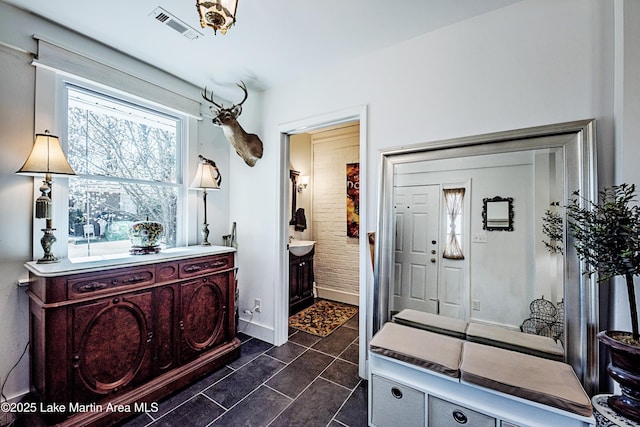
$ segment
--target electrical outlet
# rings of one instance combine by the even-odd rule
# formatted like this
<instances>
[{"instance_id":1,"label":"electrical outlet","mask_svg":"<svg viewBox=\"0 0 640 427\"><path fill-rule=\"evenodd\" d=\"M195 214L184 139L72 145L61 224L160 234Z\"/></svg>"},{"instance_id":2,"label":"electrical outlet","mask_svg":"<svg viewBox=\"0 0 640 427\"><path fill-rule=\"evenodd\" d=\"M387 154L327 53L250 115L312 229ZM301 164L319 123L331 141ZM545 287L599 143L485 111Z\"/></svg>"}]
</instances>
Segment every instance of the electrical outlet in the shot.
<instances>
[{"instance_id":1,"label":"electrical outlet","mask_svg":"<svg viewBox=\"0 0 640 427\"><path fill-rule=\"evenodd\" d=\"M475 243L487 243L487 237L486 233L480 232L482 233L474 233L472 236L472 241Z\"/></svg>"},{"instance_id":2,"label":"electrical outlet","mask_svg":"<svg viewBox=\"0 0 640 427\"><path fill-rule=\"evenodd\" d=\"M261 311L261 299L255 298L254 303L254 311L260 313Z\"/></svg>"},{"instance_id":3,"label":"electrical outlet","mask_svg":"<svg viewBox=\"0 0 640 427\"><path fill-rule=\"evenodd\" d=\"M472 303L472 309L475 311L480 311L480 301L478 300L473 300Z\"/></svg>"}]
</instances>

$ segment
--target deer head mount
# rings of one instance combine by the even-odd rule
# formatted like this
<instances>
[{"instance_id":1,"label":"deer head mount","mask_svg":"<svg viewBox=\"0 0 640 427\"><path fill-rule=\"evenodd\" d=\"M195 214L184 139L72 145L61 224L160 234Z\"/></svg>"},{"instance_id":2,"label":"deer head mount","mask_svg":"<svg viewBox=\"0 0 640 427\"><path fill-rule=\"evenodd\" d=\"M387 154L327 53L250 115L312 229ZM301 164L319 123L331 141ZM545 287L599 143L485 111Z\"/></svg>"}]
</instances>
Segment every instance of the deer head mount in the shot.
<instances>
[{"instance_id":1,"label":"deer head mount","mask_svg":"<svg viewBox=\"0 0 640 427\"><path fill-rule=\"evenodd\" d=\"M263 143L257 135L246 133L237 120L242 111L242 105L246 100L248 96L248 92L245 84L242 82L236 85L244 91L244 97L240 103L232 105L230 108L226 108L221 104L216 103L213 99L213 90L208 97L206 87L201 94L204 99L214 105L209 107L214 115L213 121L214 125L221 127L226 138L234 148L236 152L245 162L248 166L253 167L258 159L262 158L263 152Z\"/></svg>"}]
</instances>

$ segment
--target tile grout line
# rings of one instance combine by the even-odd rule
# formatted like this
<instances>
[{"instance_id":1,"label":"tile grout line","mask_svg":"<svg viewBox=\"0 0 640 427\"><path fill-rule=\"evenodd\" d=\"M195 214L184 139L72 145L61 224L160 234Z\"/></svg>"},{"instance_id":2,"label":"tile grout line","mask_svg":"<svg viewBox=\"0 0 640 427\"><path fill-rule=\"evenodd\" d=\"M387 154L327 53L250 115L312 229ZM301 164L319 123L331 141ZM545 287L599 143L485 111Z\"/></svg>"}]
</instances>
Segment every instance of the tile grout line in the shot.
<instances>
[{"instance_id":1,"label":"tile grout line","mask_svg":"<svg viewBox=\"0 0 640 427\"><path fill-rule=\"evenodd\" d=\"M336 417L340 412L342 409L346 404L351 397L356 391L362 382L364 380L360 378L360 380L356 385L351 391L340 407L334 414L332 418L332 421L334 421L338 422L343 425L347 425L336 419Z\"/></svg>"},{"instance_id":2,"label":"tile grout line","mask_svg":"<svg viewBox=\"0 0 640 427\"><path fill-rule=\"evenodd\" d=\"M336 417L364 380L358 377L358 381L352 389L321 376L338 360L358 367L358 364L340 357L353 345L360 339L358 335L351 341L336 355L324 352L313 347L323 340L329 337L319 337L317 341L308 346L301 343L289 340L290 338L300 333L315 336L302 331L297 330L288 337L288 342L295 346L299 347L304 350L288 362L266 353L278 347L272 345L267 349L262 351L246 362L236 368L229 365L224 365L230 372L182 402L171 408L162 415L156 418L149 414L145 413L150 421L144 425L149 426L191 401L200 394L223 410L220 415L206 425L210 426L254 393L263 386L290 401L267 425L271 425L305 392L319 379L349 391L347 396L328 422L335 422L343 426L350 427L340 421ZM247 395L233 405L227 408L204 393L222 381L258 359L262 354L284 365L272 374ZM313 378L307 386L293 398L275 389L266 383L308 352L310 350L329 357L332 359L323 370ZM254 340L261 341L249 335L247 340L241 342L241 346ZM358 329L343 325L340 326L351 330L358 331Z\"/></svg>"}]
</instances>

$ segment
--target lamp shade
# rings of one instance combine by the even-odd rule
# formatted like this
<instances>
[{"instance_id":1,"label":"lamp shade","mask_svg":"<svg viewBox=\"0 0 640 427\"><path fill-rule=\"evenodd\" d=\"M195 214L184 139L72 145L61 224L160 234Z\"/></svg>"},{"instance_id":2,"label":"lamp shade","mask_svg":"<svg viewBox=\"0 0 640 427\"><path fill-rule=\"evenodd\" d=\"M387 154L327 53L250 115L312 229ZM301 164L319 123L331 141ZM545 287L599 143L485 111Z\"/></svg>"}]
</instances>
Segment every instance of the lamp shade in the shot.
<instances>
[{"instance_id":1,"label":"lamp shade","mask_svg":"<svg viewBox=\"0 0 640 427\"><path fill-rule=\"evenodd\" d=\"M209 163L205 162L199 162L198 165L195 177L191 184L191 188L200 189L220 189L221 177L217 168Z\"/></svg>"},{"instance_id":2,"label":"lamp shade","mask_svg":"<svg viewBox=\"0 0 640 427\"><path fill-rule=\"evenodd\" d=\"M24 164L16 173L27 174L46 174L69 175L75 175L75 173L69 164L64 154L58 137L50 134L47 130L43 134L36 134L35 141L31 152Z\"/></svg>"}]
</instances>

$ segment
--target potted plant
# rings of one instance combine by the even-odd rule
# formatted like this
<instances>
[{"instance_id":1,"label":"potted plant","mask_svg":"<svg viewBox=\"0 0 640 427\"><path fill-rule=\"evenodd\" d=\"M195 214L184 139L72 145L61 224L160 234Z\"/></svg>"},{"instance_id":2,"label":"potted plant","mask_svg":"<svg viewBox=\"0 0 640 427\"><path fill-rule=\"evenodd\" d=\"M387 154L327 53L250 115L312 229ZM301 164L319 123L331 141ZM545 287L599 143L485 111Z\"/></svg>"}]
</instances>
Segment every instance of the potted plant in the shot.
<instances>
[{"instance_id":1,"label":"potted plant","mask_svg":"<svg viewBox=\"0 0 640 427\"><path fill-rule=\"evenodd\" d=\"M607 402L617 413L634 420L640 422L640 339L638 327L638 313L635 294L634 277L640 274L640 208L635 201L635 185L623 184L603 189L599 194L599 203L581 198L577 191L567 207L569 233L575 238L575 246L578 257L584 261L589 275L597 272L599 283L617 276L625 277L629 301L629 309L632 327L632 332L614 331L603 331L598 334L598 339L608 347L611 361L607 368L608 374L620 384L622 394L610 397Z\"/></svg>"}]
</instances>

